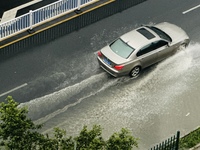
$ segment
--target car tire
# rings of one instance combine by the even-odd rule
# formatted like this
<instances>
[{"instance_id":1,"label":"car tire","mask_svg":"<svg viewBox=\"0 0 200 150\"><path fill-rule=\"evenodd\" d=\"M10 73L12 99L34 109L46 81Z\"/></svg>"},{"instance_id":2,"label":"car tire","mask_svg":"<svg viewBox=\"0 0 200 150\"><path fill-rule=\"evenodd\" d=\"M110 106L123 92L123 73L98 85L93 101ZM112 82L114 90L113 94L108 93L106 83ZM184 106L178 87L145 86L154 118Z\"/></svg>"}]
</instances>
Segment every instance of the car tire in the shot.
<instances>
[{"instance_id":1,"label":"car tire","mask_svg":"<svg viewBox=\"0 0 200 150\"><path fill-rule=\"evenodd\" d=\"M179 46L178 50L182 50L187 49L185 48L189 45L187 43L183 43Z\"/></svg>"},{"instance_id":2,"label":"car tire","mask_svg":"<svg viewBox=\"0 0 200 150\"><path fill-rule=\"evenodd\" d=\"M139 75L141 71L141 67L139 66L135 66L130 72L129 74L131 78L137 78Z\"/></svg>"}]
</instances>

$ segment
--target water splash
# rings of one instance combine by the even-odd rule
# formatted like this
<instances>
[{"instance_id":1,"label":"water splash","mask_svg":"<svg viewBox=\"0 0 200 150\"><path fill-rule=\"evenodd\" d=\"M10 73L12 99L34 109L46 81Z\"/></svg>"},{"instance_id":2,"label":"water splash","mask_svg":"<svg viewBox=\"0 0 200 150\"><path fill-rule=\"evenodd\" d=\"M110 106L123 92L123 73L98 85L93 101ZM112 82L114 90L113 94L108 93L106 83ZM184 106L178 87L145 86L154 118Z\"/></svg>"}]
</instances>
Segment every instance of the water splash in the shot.
<instances>
[{"instance_id":1,"label":"water splash","mask_svg":"<svg viewBox=\"0 0 200 150\"><path fill-rule=\"evenodd\" d=\"M76 105L82 101L84 99L92 95L94 95L108 87L113 85L118 80L116 79L110 80L107 78L107 74L103 72L104 73L97 74L90 77L86 79L81 82L67 87L63 89L39 98L37 98L25 103L21 103L20 106L28 106L29 112L29 116L33 119L37 119L43 115L47 115L45 120L47 120L62 112L66 110L70 107L72 107ZM67 104L66 106L62 106L60 110L55 110L63 104Z\"/></svg>"}]
</instances>

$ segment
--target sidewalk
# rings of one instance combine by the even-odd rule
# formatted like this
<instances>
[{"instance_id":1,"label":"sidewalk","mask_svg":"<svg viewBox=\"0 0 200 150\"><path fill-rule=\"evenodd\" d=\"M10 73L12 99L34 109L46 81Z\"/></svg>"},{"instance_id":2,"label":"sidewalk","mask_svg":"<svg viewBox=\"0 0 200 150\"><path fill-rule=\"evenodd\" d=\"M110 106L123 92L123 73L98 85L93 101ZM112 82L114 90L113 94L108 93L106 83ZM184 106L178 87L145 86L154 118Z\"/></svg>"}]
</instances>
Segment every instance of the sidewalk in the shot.
<instances>
[{"instance_id":1,"label":"sidewalk","mask_svg":"<svg viewBox=\"0 0 200 150\"><path fill-rule=\"evenodd\" d=\"M15 18L17 14L17 11L24 8L39 2L43 0L34 0L32 1L27 3L14 8L9 10L5 12L4 12L0 22L1 23L8 21Z\"/></svg>"},{"instance_id":2,"label":"sidewalk","mask_svg":"<svg viewBox=\"0 0 200 150\"><path fill-rule=\"evenodd\" d=\"M0 48L2 48L14 43L22 40L29 37L42 32L49 29L59 25L65 22L67 22L79 17L89 12L94 11L94 10L104 6L113 2L113 0L103 0L99 1L95 1L92 3L86 6L82 7L80 12L77 13L76 11L69 12L61 14L49 20L47 20L44 22L34 27L33 30L27 30L23 32L17 33L7 38L1 40L0 43Z\"/></svg>"},{"instance_id":3,"label":"sidewalk","mask_svg":"<svg viewBox=\"0 0 200 150\"><path fill-rule=\"evenodd\" d=\"M195 147L188 149L191 150L200 150L200 144L196 145Z\"/></svg>"},{"instance_id":4,"label":"sidewalk","mask_svg":"<svg viewBox=\"0 0 200 150\"><path fill-rule=\"evenodd\" d=\"M27 3L32 1L34 0L16 0L18 1L14 0L1 0L0 11L0 18L2 18L4 12L5 12L19 6Z\"/></svg>"}]
</instances>

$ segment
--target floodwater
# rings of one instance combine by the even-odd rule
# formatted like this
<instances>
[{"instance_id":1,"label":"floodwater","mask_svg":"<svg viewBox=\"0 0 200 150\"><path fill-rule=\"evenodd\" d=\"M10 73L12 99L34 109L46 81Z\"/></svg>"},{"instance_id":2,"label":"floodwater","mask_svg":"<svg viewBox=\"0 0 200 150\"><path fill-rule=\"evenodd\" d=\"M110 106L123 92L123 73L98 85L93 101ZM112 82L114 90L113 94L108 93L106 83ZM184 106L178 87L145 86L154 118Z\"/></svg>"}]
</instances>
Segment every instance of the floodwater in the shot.
<instances>
[{"instance_id":1,"label":"floodwater","mask_svg":"<svg viewBox=\"0 0 200 150\"><path fill-rule=\"evenodd\" d=\"M171 57L163 61L144 70L140 76L136 79L130 79L129 77L113 78L99 68L93 52L87 54L88 59L86 63L85 74L90 71L94 73L91 76L76 83L70 85L64 82L62 85L62 89L50 94L30 101L22 104L22 106L27 105L29 108L29 115L37 123L44 123L44 126L42 130L43 133L52 133L52 129L56 126L66 130L68 135L76 136L85 124L89 127L91 127L95 124L101 125L103 128L103 135L106 139L113 133L118 131L124 127L129 129L135 137L139 138L139 149L146 149L155 144L158 143L174 134L180 129L182 136L198 126L200 123L200 119L198 115L200 111L198 107L200 104L199 98L200 80L199 73L200 75L200 44L192 42L191 43L188 48L179 52ZM74 77L70 80L78 80L79 77Z\"/></svg>"}]
</instances>

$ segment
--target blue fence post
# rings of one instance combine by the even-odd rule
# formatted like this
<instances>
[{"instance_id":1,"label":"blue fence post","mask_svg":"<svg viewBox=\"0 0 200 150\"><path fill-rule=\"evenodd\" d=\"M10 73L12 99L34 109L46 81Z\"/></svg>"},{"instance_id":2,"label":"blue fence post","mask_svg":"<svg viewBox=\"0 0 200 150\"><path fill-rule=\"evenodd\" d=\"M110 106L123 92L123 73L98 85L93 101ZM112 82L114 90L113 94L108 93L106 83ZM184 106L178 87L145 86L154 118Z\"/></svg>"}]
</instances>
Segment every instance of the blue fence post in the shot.
<instances>
[{"instance_id":1,"label":"blue fence post","mask_svg":"<svg viewBox=\"0 0 200 150\"><path fill-rule=\"evenodd\" d=\"M75 10L75 13L79 14L82 13L81 9L80 8L81 4L81 0L78 0L77 5L77 10Z\"/></svg>"},{"instance_id":2,"label":"blue fence post","mask_svg":"<svg viewBox=\"0 0 200 150\"><path fill-rule=\"evenodd\" d=\"M32 10L29 11L30 16L29 20L30 18L30 30L32 30L33 20L32 14L33 16Z\"/></svg>"},{"instance_id":3,"label":"blue fence post","mask_svg":"<svg viewBox=\"0 0 200 150\"><path fill-rule=\"evenodd\" d=\"M33 29L32 25L33 27L33 13L31 9L29 12L29 26L28 33L30 33L30 34L34 32Z\"/></svg>"},{"instance_id":4,"label":"blue fence post","mask_svg":"<svg viewBox=\"0 0 200 150\"><path fill-rule=\"evenodd\" d=\"M2 32L3 34L2 29L2 25L0 25L0 38L2 38Z\"/></svg>"},{"instance_id":5,"label":"blue fence post","mask_svg":"<svg viewBox=\"0 0 200 150\"><path fill-rule=\"evenodd\" d=\"M78 10L80 10L81 0L78 0Z\"/></svg>"}]
</instances>

